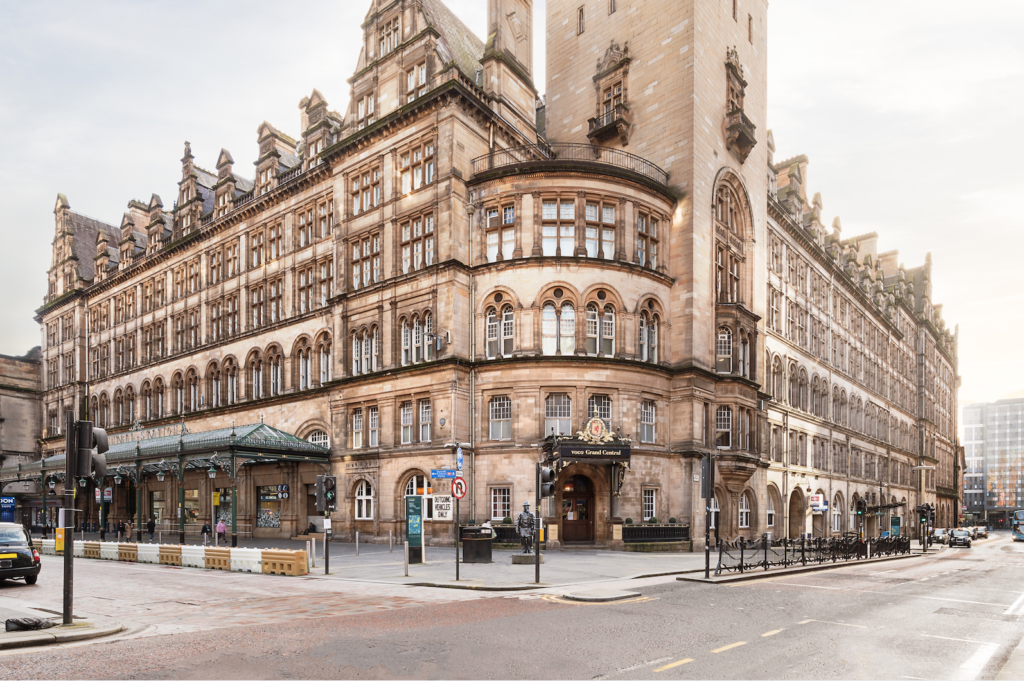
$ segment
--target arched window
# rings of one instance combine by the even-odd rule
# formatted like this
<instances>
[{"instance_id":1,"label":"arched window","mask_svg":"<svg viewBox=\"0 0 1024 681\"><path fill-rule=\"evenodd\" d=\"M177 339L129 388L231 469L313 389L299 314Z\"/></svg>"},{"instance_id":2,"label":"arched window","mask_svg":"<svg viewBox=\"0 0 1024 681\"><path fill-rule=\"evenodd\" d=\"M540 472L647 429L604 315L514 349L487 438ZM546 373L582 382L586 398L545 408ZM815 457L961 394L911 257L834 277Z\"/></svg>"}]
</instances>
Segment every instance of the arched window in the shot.
<instances>
[{"instance_id":1,"label":"arched window","mask_svg":"<svg viewBox=\"0 0 1024 681\"><path fill-rule=\"evenodd\" d=\"M546 303L543 308L542 315L542 351L544 355L557 355L557 336L558 322L556 309L553 303Z\"/></svg>"},{"instance_id":2,"label":"arched window","mask_svg":"<svg viewBox=\"0 0 1024 681\"><path fill-rule=\"evenodd\" d=\"M99 406L99 419L101 423L101 426L105 427L110 424L110 410L109 399L106 393L102 393L100 397Z\"/></svg>"},{"instance_id":3,"label":"arched window","mask_svg":"<svg viewBox=\"0 0 1024 681\"><path fill-rule=\"evenodd\" d=\"M269 385L270 396L277 396L283 393L283 358L279 350L275 348L268 353Z\"/></svg>"},{"instance_id":4,"label":"arched window","mask_svg":"<svg viewBox=\"0 0 1024 681\"><path fill-rule=\"evenodd\" d=\"M142 406L143 420L149 420L153 418L152 385L148 382L143 383L141 392Z\"/></svg>"},{"instance_id":5,"label":"arched window","mask_svg":"<svg viewBox=\"0 0 1024 681\"><path fill-rule=\"evenodd\" d=\"M154 382L153 390L155 403L155 418L162 418L165 413L165 387L161 378L157 378Z\"/></svg>"},{"instance_id":6,"label":"arched window","mask_svg":"<svg viewBox=\"0 0 1024 681\"><path fill-rule=\"evenodd\" d=\"M311 354L312 350L309 346L308 340L304 339L298 344L295 354L297 363L297 384L299 390L306 390L312 387L312 365Z\"/></svg>"},{"instance_id":7,"label":"arched window","mask_svg":"<svg viewBox=\"0 0 1024 681\"><path fill-rule=\"evenodd\" d=\"M432 520L433 501L432 497L428 495L428 488L426 484L426 478L422 475L414 475L406 482L405 496L424 496L423 509L423 520Z\"/></svg>"},{"instance_id":8,"label":"arched window","mask_svg":"<svg viewBox=\"0 0 1024 681\"><path fill-rule=\"evenodd\" d=\"M731 374L733 366L733 338L731 329L727 327L719 327L716 346L716 366L718 374Z\"/></svg>"},{"instance_id":9,"label":"arched window","mask_svg":"<svg viewBox=\"0 0 1024 681\"><path fill-rule=\"evenodd\" d=\"M172 387L174 394L175 414L180 415L184 413L185 409L185 390L183 376L180 374L175 374L172 380Z\"/></svg>"},{"instance_id":10,"label":"arched window","mask_svg":"<svg viewBox=\"0 0 1024 681\"><path fill-rule=\"evenodd\" d=\"M190 412L198 411L199 407L199 380L196 371L190 369L187 374L186 380L188 391L188 403L187 407Z\"/></svg>"},{"instance_id":11,"label":"arched window","mask_svg":"<svg viewBox=\"0 0 1024 681\"><path fill-rule=\"evenodd\" d=\"M319 339L317 351L319 374L319 383L321 386L331 381L332 377L331 348L331 341L330 336L324 335ZM364 360L364 367L367 365Z\"/></svg>"},{"instance_id":12,"label":"arched window","mask_svg":"<svg viewBox=\"0 0 1024 681\"><path fill-rule=\"evenodd\" d=\"M486 355L487 359L494 359L498 356L499 348L499 343L500 327L497 313L494 307L486 309Z\"/></svg>"},{"instance_id":13,"label":"arched window","mask_svg":"<svg viewBox=\"0 0 1024 681\"><path fill-rule=\"evenodd\" d=\"M838 533L842 532L842 499L840 495L836 495L833 501L832 512L832 533Z\"/></svg>"},{"instance_id":14,"label":"arched window","mask_svg":"<svg viewBox=\"0 0 1024 681\"><path fill-rule=\"evenodd\" d=\"M575 309L572 303L567 301L562 304L560 313L559 326L559 343L560 351L563 356L567 356L575 354L576 343L575 330Z\"/></svg>"},{"instance_id":15,"label":"arched window","mask_svg":"<svg viewBox=\"0 0 1024 681\"><path fill-rule=\"evenodd\" d=\"M423 361L423 330L422 325L418 316L414 316L413 321L413 363L419 363Z\"/></svg>"},{"instance_id":16,"label":"arched window","mask_svg":"<svg viewBox=\"0 0 1024 681\"><path fill-rule=\"evenodd\" d=\"M783 396L783 380L781 363L777 357L772 364L772 394L774 399L779 402L782 402Z\"/></svg>"},{"instance_id":17,"label":"arched window","mask_svg":"<svg viewBox=\"0 0 1024 681\"><path fill-rule=\"evenodd\" d=\"M738 509L739 513L738 518L740 529L748 529L750 526L750 519L751 507L748 494L744 493L740 496Z\"/></svg>"},{"instance_id":18,"label":"arched window","mask_svg":"<svg viewBox=\"0 0 1024 681\"><path fill-rule=\"evenodd\" d=\"M774 495L770 492L768 492L766 500L766 528L773 528L775 523L775 518Z\"/></svg>"},{"instance_id":19,"label":"arched window","mask_svg":"<svg viewBox=\"0 0 1024 681\"><path fill-rule=\"evenodd\" d=\"M362 336L358 333L354 333L352 339L352 375L359 375L363 373Z\"/></svg>"},{"instance_id":20,"label":"arched window","mask_svg":"<svg viewBox=\"0 0 1024 681\"><path fill-rule=\"evenodd\" d=\"M373 504L372 487L368 481L362 480L356 485L355 502L355 520L373 520Z\"/></svg>"},{"instance_id":21,"label":"arched window","mask_svg":"<svg viewBox=\"0 0 1024 681\"><path fill-rule=\"evenodd\" d=\"M609 357L614 355L615 323L615 317L614 308L608 304L603 311L598 309L598 305L590 302L586 310L586 350L588 355L593 356L599 355Z\"/></svg>"},{"instance_id":22,"label":"arched window","mask_svg":"<svg viewBox=\"0 0 1024 681\"><path fill-rule=\"evenodd\" d=\"M411 329L408 320L403 318L401 325L401 333L402 351L401 362L402 366L408 366L411 362L412 358L411 351L412 346L411 335Z\"/></svg>"},{"instance_id":23,"label":"arched window","mask_svg":"<svg viewBox=\"0 0 1024 681\"><path fill-rule=\"evenodd\" d=\"M330 443L328 434L322 430L315 430L306 437L307 441L315 445L329 449Z\"/></svg>"},{"instance_id":24,"label":"arched window","mask_svg":"<svg viewBox=\"0 0 1024 681\"><path fill-rule=\"evenodd\" d=\"M224 374L226 386L226 403L231 406L237 402L237 385L238 371L234 361L229 359L224 363Z\"/></svg>"},{"instance_id":25,"label":"arched window","mask_svg":"<svg viewBox=\"0 0 1024 681\"><path fill-rule=\"evenodd\" d=\"M806 373L804 369L800 369L798 383L798 395L799 409L805 411L809 411L808 406L808 382Z\"/></svg>"},{"instance_id":26,"label":"arched window","mask_svg":"<svg viewBox=\"0 0 1024 681\"><path fill-rule=\"evenodd\" d=\"M820 406L820 382L818 376L813 377L811 387L811 395L812 413L818 417L822 416Z\"/></svg>"},{"instance_id":27,"label":"arched window","mask_svg":"<svg viewBox=\"0 0 1024 681\"><path fill-rule=\"evenodd\" d=\"M251 358L249 363L250 399L255 400L263 397L263 361L257 354Z\"/></svg>"},{"instance_id":28,"label":"arched window","mask_svg":"<svg viewBox=\"0 0 1024 681\"><path fill-rule=\"evenodd\" d=\"M840 423L840 402L838 388L833 388L832 401L832 421L838 424Z\"/></svg>"},{"instance_id":29,"label":"arched window","mask_svg":"<svg viewBox=\"0 0 1024 681\"><path fill-rule=\"evenodd\" d=\"M123 396L121 390L119 389L115 392L114 399L114 413L115 419L114 426L124 424L124 413Z\"/></svg>"},{"instance_id":30,"label":"arched window","mask_svg":"<svg viewBox=\"0 0 1024 681\"><path fill-rule=\"evenodd\" d=\"M788 401L791 406L795 408L799 408L798 377L796 367L795 365L790 365L789 370L789 382L788 380L789 390Z\"/></svg>"},{"instance_id":31,"label":"arched window","mask_svg":"<svg viewBox=\"0 0 1024 681\"><path fill-rule=\"evenodd\" d=\"M716 495L711 499L710 516L711 520L709 528L714 529L718 528L720 519L720 507Z\"/></svg>"},{"instance_id":32,"label":"arched window","mask_svg":"<svg viewBox=\"0 0 1024 681\"><path fill-rule=\"evenodd\" d=\"M731 448L732 410L727 406L718 406L716 413L716 447L723 448Z\"/></svg>"},{"instance_id":33,"label":"arched window","mask_svg":"<svg viewBox=\"0 0 1024 681\"><path fill-rule=\"evenodd\" d=\"M646 310L641 312L640 319L640 336L639 340L640 346L640 359L645 362L654 363L658 363L658 337L659 317L655 314L649 314Z\"/></svg>"},{"instance_id":34,"label":"arched window","mask_svg":"<svg viewBox=\"0 0 1024 681\"><path fill-rule=\"evenodd\" d=\"M551 393L545 399L545 423L543 436L556 435L571 435L571 418L572 412L571 399L566 393Z\"/></svg>"},{"instance_id":35,"label":"arched window","mask_svg":"<svg viewBox=\"0 0 1024 681\"><path fill-rule=\"evenodd\" d=\"M511 357L513 353L514 323L514 312L511 305L507 305L502 309L501 328L501 353L503 357Z\"/></svg>"},{"instance_id":36,"label":"arched window","mask_svg":"<svg viewBox=\"0 0 1024 681\"><path fill-rule=\"evenodd\" d=\"M434 351L436 342L434 332L433 316L430 312L424 313L424 336L423 341L424 349L423 356L425 361L432 361L434 358Z\"/></svg>"},{"instance_id":37,"label":"arched window","mask_svg":"<svg viewBox=\"0 0 1024 681\"><path fill-rule=\"evenodd\" d=\"M216 408L221 406L221 375L220 370L217 364L213 362L208 369L207 376L207 394L209 395L211 408Z\"/></svg>"},{"instance_id":38,"label":"arched window","mask_svg":"<svg viewBox=\"0 0 1024 681\"><path fill-rule=\"evenodd\" d=\"M371 348L371 370L376 371L380 369L380 332L378 327L374 326L372 329Z\"/></svg>"}]
</instances>

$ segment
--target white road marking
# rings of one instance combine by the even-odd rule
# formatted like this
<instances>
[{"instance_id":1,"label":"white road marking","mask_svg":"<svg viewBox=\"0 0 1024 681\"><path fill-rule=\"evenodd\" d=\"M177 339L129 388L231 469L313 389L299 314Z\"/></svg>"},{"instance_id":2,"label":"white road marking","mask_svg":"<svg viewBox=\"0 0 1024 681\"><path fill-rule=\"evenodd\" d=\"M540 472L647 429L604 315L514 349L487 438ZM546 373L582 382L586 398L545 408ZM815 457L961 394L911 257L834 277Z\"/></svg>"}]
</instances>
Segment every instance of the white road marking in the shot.
<instances>
[{"instance_id":1,"label":"white road marking","mask_svg":"<svg viewBox=\"0 0 1024 681\"><path fill-rule=\"evenodd\" d=\"M960 666L955 677L959 681L971 681L977 677L989 660L995 653L999 649L999 645L989 643L983 645L967 660Z\"/></svg>"},{"instance_id":2,"label":"white road marking","mask_svg":"<svg viewBox=\"0 0 1024 681\"><path fill-rule=\"evenodd\" d=\"M615 674L623 673L660 663L668 661L673 659L673 657L665 657L642 663L628 667L616 670Z\"/></svg>"},{"instance_id":3,"label":"white road marking","mask_svg":"<svg viewBox=\"0 0 1024 681\"><path fill-rule=\"evenodd\" d=\"M1019 607L1024 600L1024 593L1002 614L1009 615L1013 614L1013 611Z\"/></svg>"},{"instance_id":4,"label":"white road marking","mask_svg":"<svg viewBox=\"0 0 1024 681\"><path fill-rule=\"evenodd\" d=\"M932 638L957 641L976 643L992 645L999 645L989 642L987 642L970 639L955 638L932 635L922 634L922 636Z\"/></svg>"}]
</instances>

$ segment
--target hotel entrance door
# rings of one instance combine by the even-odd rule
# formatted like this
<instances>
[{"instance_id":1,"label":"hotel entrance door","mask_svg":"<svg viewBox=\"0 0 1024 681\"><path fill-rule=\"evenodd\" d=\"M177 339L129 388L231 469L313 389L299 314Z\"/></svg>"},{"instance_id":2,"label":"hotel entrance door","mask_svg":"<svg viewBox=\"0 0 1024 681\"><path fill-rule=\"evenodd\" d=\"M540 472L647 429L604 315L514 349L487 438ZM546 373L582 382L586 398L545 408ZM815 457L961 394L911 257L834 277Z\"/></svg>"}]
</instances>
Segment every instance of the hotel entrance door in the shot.
<instances>
[{"instance_id":1,"label":"hotel entrance door","mask_svg":"<svg viewBox=\"0 0 1024 681\"><path fill-rule=\"evenodd\" d=\"M561 517L563 541L567 543L574 542L592 542L594 539L593 508L594 492L592 483L586 476L576 475L567 479L562 485Z\"/></svg>"}]
</instances>

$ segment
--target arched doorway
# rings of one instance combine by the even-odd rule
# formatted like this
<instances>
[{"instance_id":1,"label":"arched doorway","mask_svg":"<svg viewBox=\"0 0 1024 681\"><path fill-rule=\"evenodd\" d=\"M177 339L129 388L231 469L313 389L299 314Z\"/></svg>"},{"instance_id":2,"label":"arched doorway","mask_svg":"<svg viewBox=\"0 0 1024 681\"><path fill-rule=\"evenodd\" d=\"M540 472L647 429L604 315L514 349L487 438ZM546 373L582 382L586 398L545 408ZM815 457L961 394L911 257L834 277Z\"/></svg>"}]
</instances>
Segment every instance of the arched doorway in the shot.
<instances>
[{"instance_id":1,"label":"arched doorway","mask_svg":"<svg viewBox=\"0 0 1024 681\"><path fill-rule=\"evenodd\" d=\"M567 543L578 542L594 542L594 487L592 482L588 477L581 475L573 475L565 480L561 486L561 516L563 541Z\"/></svg>"},{"instance_id":2,"label":"arched doorway","mask_svg":"<svg viewBox=\"0 0 1024 681\"><path fill-rule=\"evenodd\" d=\"M806 530L804 499L802 494L798 489L791 494L789 508L789 538L793 539L799 538Z\"/></svg>"}]
</instances>

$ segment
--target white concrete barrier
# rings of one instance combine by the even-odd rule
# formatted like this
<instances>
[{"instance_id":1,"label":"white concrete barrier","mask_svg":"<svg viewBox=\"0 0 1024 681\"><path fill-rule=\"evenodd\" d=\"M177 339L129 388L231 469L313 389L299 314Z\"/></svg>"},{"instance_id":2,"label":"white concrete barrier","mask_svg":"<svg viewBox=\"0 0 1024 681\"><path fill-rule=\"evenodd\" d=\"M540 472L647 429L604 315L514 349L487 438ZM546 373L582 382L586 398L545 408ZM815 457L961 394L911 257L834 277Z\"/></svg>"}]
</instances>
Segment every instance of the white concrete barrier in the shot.
<instances>
[{"instance_id":1,"label":"white concrete barrier","mask_svg":"<svg viewBox=\"0 0 1024 681\"><path fill-rule=\"evenodd\" d=\"M148 563L159 564L159 545L155 544L139 544L137 559L139 563Z\"/></svg>"},{"instance_id":2,"label":"white concrete barrier","mask_svg":"<svg viewBox=\"0 0 1024 681\"><path fill-rule=\"evenodd\" d=\"M181 550L181 561L182 567L188 567L205 568L205 547L199 546L182 545Z\"/></svg>"},{"instance_id":3,"label":"white concrete barrier","mask_svg":"<svg viewBox=\"0 0 1024 681\"><path fill-rule=\"evenodd\" d=\"M84 541L80 540L75 540L77 541L73 541L73 556L77 558L85 558L84 547Z\"/></svg>"},{"instance_id":4,"label":"white concrete barrier","mask_svg":"<svg viewBox=\"0 0 1024 681\"><path fill-rule=\"evenodd\" d=\"M230 552L231 560L231 571L261 573L262 571L262 550L250 548L231 548Z\"/></svg>"},{"instance_id":5,"label":"white concrete barrier","mask_svg":"<svg viewBox=\"0 0 1024 681\"><path fill-rule=\"evenodd\" d=\"M100 558L106 560L111 560L118 561L118 542L100 542Z\"/></svg>"},{"instance_id":6,"label":"white concrete barrier","mask_svg":"<svg viewBox=\"0 0 1024 681\"><path fill-rule=\"evenodd\" d=\"M57 555L56 548L56 539L47 539L43 538L41 542L40 553L46 555Z\"/></svg>"}]
</instances>

